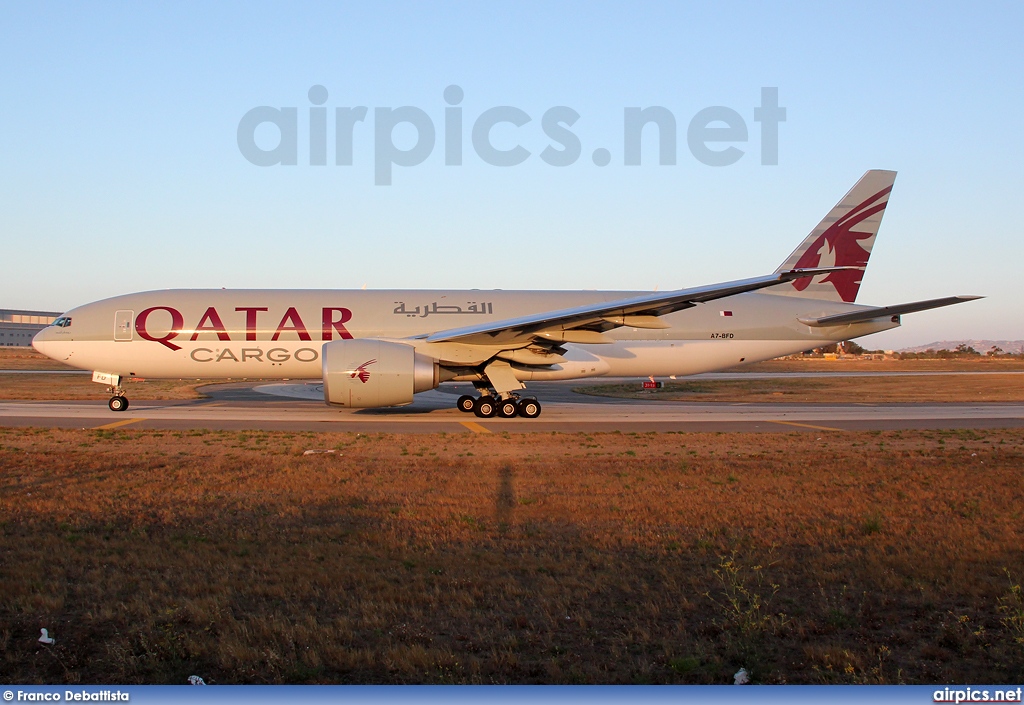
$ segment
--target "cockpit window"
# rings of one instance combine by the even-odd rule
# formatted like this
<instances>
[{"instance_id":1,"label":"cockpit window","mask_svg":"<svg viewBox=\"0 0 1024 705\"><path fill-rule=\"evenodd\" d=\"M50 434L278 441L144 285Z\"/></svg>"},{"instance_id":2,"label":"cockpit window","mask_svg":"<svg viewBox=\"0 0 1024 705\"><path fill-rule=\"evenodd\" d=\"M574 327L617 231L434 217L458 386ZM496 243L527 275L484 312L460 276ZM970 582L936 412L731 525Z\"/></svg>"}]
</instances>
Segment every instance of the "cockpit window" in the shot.
<instances>
[{"instance_id":1,"label":"cockpit window","mask_svg":"<svg viewBox=\"0 0 1024 705\"><path fill-rule=\"evenodd\" d=\"M72 317L61 316L54 321L52 325L58 327L65 328L70 326L72 322Z\"/></svg>"}]
</instances>

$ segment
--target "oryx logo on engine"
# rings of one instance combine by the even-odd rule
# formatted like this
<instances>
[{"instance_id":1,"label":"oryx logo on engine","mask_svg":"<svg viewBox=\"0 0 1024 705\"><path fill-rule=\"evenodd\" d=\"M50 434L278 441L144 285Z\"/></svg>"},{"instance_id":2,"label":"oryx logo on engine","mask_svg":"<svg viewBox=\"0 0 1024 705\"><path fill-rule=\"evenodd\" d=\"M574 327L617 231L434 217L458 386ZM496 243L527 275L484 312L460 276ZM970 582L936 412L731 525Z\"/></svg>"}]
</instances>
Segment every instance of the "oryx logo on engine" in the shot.
<instances>
[{"instance_id":1,"label":"oryx logo on engine","mask_svg":"<svg viewBox=\"0 0 1024 705\"><path fill-rule=\"evenodd\" d=\"M356 367L355 370L350 373L350 378L353 379L358 378L364 385L369 381L370 373L366 368L370 365L376 363L377 359L371 359Z\"/></svg>"}]
</instances>

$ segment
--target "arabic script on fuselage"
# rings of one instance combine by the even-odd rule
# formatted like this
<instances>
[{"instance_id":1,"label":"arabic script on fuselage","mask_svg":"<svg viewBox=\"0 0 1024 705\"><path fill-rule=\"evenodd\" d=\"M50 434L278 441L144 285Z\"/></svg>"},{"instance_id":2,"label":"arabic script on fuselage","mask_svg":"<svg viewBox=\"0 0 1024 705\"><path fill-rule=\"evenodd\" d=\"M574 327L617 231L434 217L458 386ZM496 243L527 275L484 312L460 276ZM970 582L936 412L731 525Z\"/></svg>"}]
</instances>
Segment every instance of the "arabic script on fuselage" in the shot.
<instances>
[{"instance_id":1,"label":"arabic script on fuselage","mask_svg":"<svg viewBox=\"0 0 1024 705\"><path fill-rule=\"evenodd\" d=\"M450 304L440 304L436 301L428 304L418 305L414 308L409 308L405 301L395 301L396 306L392 313L399 315L404 315L408 317L426 317L432 315L443 315L474 314L487 315L493 313L493 304L489 302L467 302L465 306Z\"/></svg>"}]
</instances>

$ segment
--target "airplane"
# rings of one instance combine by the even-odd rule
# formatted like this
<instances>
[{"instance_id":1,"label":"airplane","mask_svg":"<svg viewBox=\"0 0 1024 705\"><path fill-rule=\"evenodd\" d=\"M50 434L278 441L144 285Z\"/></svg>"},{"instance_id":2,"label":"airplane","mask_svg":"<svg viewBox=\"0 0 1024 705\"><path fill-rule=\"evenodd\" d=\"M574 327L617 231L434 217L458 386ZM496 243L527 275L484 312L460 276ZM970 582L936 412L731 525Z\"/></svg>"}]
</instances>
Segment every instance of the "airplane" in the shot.
<instances>
[{"instance_id":1,"label":"airplane","mask_svg":"<svg viewBox=\"0 0 1024 705\"><path fill-rule=\"evenodd\" d=\"M353 409L411 404L415 395L450 381L471 381L478 394L458 397L457 408L483 418L535 418L542 413L538 400L520 395L528 382L610 376L683 376L719 370L796 353L900 326L902 315L982 298L957 296L879 307L854 303L897 173L870 169L771 275L662 292L447 290L161 290L117 296L71 309L33 337L33 347L48 357L94 373L92 380L108 386L110 410L120 413L130 406L121 383L131 378L191 378L322 379L325 404Z\"/></svg>"}]
</instances>

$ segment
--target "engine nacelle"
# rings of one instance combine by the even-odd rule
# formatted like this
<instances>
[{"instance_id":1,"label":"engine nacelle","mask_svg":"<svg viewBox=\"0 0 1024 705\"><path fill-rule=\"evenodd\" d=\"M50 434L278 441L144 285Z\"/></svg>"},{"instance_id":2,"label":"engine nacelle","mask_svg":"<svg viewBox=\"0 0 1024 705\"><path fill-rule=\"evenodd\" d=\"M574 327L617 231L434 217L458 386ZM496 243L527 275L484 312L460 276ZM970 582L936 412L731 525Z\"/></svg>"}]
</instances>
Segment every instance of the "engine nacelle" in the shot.
<instances>
[{"instance_id":1,"label":"engine nacelle","mask_svg":"<svg viewBox=\"0 0 1024 705\"><path fill-rule=\"evenodd\" d=\"M324 344L322 350L323 387L326 404L352 408L370 408L402 405L412 403L413 394L435 388L439 385L439 366L431 357L417 353L411 345L372 339L364 339L335 341Z\"/></svg>"}]
</instances>

